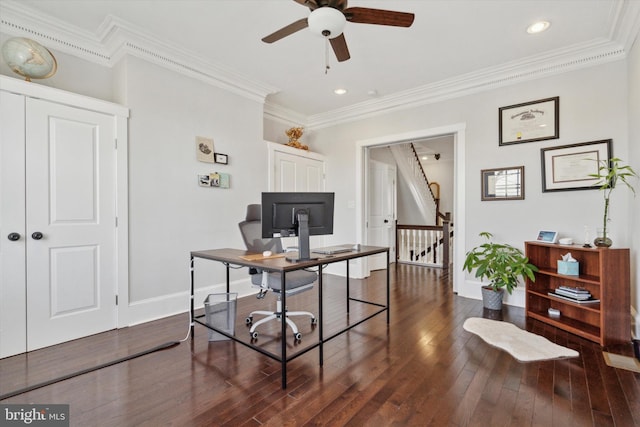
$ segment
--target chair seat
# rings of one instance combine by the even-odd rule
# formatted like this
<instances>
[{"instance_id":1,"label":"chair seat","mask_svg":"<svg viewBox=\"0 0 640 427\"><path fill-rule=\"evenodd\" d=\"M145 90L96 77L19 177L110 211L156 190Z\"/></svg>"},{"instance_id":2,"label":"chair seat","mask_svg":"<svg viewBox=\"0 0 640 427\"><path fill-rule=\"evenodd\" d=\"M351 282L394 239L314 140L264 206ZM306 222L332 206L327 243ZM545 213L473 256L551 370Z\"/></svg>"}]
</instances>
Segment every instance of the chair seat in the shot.
<instances>
[{"instance_id":1,"label":"chair seat","mask_svg":"<svg viewBox=\"0 0 640 427\"><path fill-rule=\"evenodd\" d=\"M308 285L313 284L317 278L317 274L313 272L301 270L291 271L286 273L286 288L287 294L296 289ZM273 291L279 293L281 290L281 277L280 273L268 273L268 287ZM262 274L251 275L251 281L253 285L260 286L262 285Z\"/></svg>"}]
</instances>

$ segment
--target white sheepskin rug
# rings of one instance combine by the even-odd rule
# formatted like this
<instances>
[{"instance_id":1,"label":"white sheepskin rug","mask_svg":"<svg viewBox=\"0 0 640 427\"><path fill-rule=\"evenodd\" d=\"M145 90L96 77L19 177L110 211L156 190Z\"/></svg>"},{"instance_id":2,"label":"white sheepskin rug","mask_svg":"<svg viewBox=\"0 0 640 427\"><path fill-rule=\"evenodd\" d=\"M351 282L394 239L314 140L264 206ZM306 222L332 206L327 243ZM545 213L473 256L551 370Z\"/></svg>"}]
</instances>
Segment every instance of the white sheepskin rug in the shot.
<instances>
[{"instance_id":1,"label":"white sheepskin rug","mask_svg":"<svg viewBox=\"0 0 640 427\"><path fill-rule=\"evenodd\" d=\"M463 326L465 330L477 335L489 344L507 352L520 362L529 362L564 358L577 357L579 353L571 349L553 343L541 336L523 330L512 324L507 322L491 320L482 318L470 318L465 321Z\"/></svg>"}]
</instances>

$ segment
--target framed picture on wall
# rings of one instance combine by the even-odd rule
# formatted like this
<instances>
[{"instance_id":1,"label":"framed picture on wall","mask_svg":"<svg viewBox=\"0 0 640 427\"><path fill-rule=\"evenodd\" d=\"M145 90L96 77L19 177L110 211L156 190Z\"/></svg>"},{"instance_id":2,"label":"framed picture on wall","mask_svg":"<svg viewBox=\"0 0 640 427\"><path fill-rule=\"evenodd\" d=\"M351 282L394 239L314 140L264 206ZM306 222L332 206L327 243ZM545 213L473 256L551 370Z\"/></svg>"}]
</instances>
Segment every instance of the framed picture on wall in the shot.
<instances>
[{"instance_id":1,"label":"framed picture on wall","mask_svg":"<svg viewBox=\"0 0 640 427\"><path fill-rule=\"evenodd\" d=\"M541 149L542 181L542 192L575 190L598 189L599 179L590 175L597 174L602 163L610 161L612 140L604 140L568 145L547 148Z\"/></svg>"},{"instance_id":2,"label":"framed picture on wall","mask_svg":"<svg viewBox=\"0 0 640 427\"><path fill-rule=\"evenodd\" d=\"M559 138L559 97L553 97L499 108L499 146L508 145Z\"/></svg>"},{"instance_id":3,"label":"framed picture on wall","mask_svg":"<svg viewBox=\"0 0 640 427\"><path fill-rule=\"evenodd\" d=\"M213 139L197 136L196 139L196 153L198 161L210 163L214 163L214 143Z\"/></svg>"},{"instance_id":4,"label":"framed picture on wall","mask_svg":"<svg viewBox=\"0 0 640 427\"><path fill-rule=\"evenodd\" d=\"M481 170L481 201L510 200L524 200L524 166Z\"/></svg>"}]
</instances>

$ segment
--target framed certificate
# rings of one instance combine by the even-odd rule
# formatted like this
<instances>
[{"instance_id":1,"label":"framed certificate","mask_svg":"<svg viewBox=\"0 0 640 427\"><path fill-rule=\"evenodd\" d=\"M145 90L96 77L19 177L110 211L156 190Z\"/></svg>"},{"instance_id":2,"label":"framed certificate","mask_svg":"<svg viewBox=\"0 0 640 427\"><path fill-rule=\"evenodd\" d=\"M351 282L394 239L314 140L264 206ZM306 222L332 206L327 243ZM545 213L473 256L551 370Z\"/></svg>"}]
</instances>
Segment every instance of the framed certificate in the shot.
<instances>
[{"instance_id":1,"label":"framed certificate","mask_svg":"<svg viewBox=\"0 0 640 427\"><path fill-rule=\"evenodd\" d=\"M499 146L559 138L559 97L553 97L499 108Z\"/></svg>"},{"instance_id":2,"label":"framed certificate","mask_svg":"<svg viewBox=\"0 0 640 427\"><path fill-rule=\"evenodd\" d=\"M574 190L598 189L600 179L592 175L598 175L599 167L611 160L612 139L560 146L541 149L542 181L542 192Z\"/></svg>"}]
</instances>

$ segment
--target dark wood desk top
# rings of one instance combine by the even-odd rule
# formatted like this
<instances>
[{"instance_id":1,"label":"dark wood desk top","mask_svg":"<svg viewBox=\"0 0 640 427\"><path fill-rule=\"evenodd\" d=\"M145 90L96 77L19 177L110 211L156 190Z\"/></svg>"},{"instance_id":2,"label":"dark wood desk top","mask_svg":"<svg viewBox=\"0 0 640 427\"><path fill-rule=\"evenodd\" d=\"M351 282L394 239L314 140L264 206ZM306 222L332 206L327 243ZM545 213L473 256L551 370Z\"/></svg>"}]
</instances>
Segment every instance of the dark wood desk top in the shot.
<instances>
[{"instance_id":1,"label":"dark wood desk top","mask_svg":"<svg viewBox=\"0 0 640 427\"><path fill-rule=\"evenodd\" d=\"M359 251L352 251L329 255L325 255L312 252L310 256L318 258L314 260L297 262L287 261L285 257L261 259L259 260L247 260L240 257L254 254L245 250L227 248L219 249L195 251L190 252L192 257L212 260L231 264L257 268L272 271L291 271L326 264L387 252L389 247L367 246L361 246ZM286 255L295 255L297 252L291 252Z\"/></svg>"}]
</instances>

